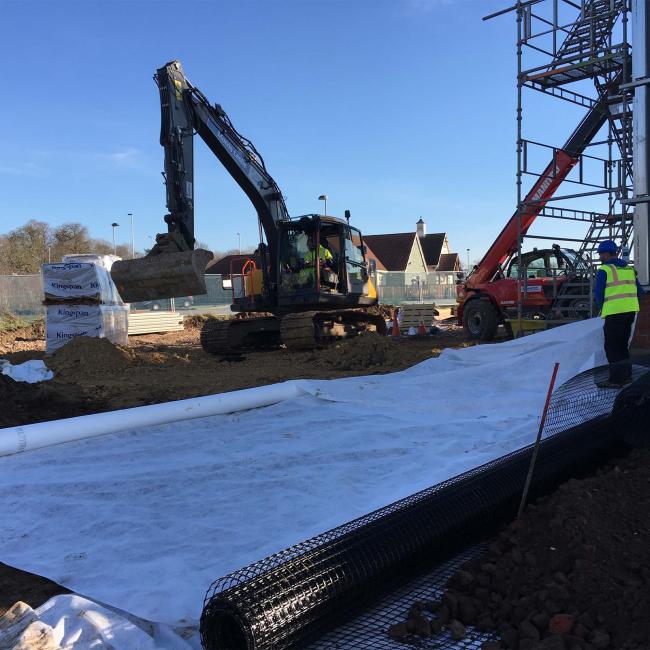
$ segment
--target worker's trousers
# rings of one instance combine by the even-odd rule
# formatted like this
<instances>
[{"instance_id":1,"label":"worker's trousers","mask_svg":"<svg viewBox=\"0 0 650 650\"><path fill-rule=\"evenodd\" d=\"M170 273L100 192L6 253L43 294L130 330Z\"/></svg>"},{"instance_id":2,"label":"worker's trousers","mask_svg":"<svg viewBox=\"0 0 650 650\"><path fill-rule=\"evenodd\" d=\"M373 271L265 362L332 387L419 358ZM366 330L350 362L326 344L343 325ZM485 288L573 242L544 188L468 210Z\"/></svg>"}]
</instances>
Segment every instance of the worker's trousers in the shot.
<instances>
[{"instance_id":1,"label":"worker's trousers","mask_svg":"<svg viewBox=\"0 0 650 650\"><path fill-rule=\"evenodd\" d=\"M604 337L605 341L604 346L607 359L609 363L614 363L629 360L629 344L636 313L634 312L628 312L624 313L610 315L605 318L604 331Z\"/></svg>"}]
</instances>

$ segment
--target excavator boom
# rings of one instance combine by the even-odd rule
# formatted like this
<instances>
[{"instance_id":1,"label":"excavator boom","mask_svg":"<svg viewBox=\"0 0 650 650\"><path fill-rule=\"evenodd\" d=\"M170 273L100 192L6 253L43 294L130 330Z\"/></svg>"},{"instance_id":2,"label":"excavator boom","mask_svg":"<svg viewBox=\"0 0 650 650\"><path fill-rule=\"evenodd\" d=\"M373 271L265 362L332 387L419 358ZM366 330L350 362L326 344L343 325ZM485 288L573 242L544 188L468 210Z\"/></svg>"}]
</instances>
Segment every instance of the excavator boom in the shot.
<instances>
[{"instance_id":1,"label":"excavator boom","mask_svg":"<svg viewBox=\"0 0 650 650\"><path fill-rule=\"evenodd\" d=\"M161 113L161 127L160 142L164 149L164 173L168 214L164 217L169 232L157 235L155 245L149 254L143 258L118 262L113 265L111 274L121 296L126 302L133 302L206 293L204 270L213 255L208 251L194 248L194 206L193 135L198 134L251 200L267 240L268 247L261 247L262 267L267 285L275 284L277 280L274 271L268 278L269 259L273 259L277 250L278 224L289 218L281 191L266 169L263 160L251 142L237 132L223 109L218 105L212 105L202 93L186 78L179 61L171 61L157 71L155 78L160 93Z\"/></svg>"}]
</instances>

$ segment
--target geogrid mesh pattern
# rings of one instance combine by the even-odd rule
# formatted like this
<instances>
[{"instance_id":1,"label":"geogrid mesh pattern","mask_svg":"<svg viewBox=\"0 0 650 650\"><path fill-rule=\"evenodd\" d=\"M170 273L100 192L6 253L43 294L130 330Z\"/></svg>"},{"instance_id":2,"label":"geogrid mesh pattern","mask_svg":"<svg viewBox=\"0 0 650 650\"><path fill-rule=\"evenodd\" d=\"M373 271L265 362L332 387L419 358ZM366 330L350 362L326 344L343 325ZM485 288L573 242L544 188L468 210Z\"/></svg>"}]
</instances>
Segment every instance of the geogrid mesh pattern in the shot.
<instances>
[{"instance_id":1,"label":"geogrid mesh pattern","mask_svg":"<svg viewBox=\"0 0 650 650\"><path fill-rule=\"evenodd\" d=\"M457 650L480 650L483 641L497 638L495 636L468 628L466 638L461 641L453 641L448 633L442 633L435 637L425 638L411 637L408 641L398 642L388 637L387 630L390 625L404 620L411 605L416 601L424 601L438 599L444 593L447 580L467 561L483 554L485 546L483 543L464 550L431 571L418 577L385 596L378 602L370 607L360 616L328 633L309 646L307 650L345 650L363 648L378 650L403 650L407 646L432 650L452 649Z\"/></svg>"},{"instance_id":2,"label":"geogrid mesh pattern","mask_svg":"<svg viewBox=\"0 0 650 650\"><path fill-rule=\"evenodd\" d=\"M494 530L497 523L514 517L532 453L532 445L469 471L269 557L216 581L206 595L200 626L203 646L210 650L305 648L309 642L348 619L363 606L418 574L427 573L431 578L424 588L431 599L443 574L435 566L467 545L470 540ZM607 417L619 391L596 389L593 382L601 378L602 368L580 374L556 390L547 419L531 493L531 499L574 474L576 466L586 471L593 460L609 451L617 437ZM351 633L344 628L331 634L328 648L396 648L404 645L383 637L381 647L375 638L366 645L361 628ZM391 624L403 619L386 614L394 611L389 606L366 623L383 631ZM478 645L430 645L441 642L440 638L421 647L445 647L472 648ZM413 589L405 602L398 605L401 616L415 598ZM647 370L634 368L635 378Z\"/></svg>"}]
</instances>

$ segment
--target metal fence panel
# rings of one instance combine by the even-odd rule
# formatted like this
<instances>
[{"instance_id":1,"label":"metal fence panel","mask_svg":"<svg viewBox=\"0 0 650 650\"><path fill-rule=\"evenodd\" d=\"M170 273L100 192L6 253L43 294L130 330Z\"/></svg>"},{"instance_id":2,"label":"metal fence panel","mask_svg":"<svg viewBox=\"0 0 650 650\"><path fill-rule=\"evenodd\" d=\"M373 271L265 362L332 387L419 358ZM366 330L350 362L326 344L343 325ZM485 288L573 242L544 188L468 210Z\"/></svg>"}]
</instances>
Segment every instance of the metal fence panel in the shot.
<instances>
[{"instance_id":1,"label":"metal fence panel","mask_svg":"<svg viewBox=\"0 0 650 650\"><path fill-rule=\"evenodd\" d=\"M421 274L379 271L377 275L377 286L380 302L386 304L397 304L414 301L433 302L440 304L453 304L456 299L455 273L433 273ZM22 275L0 276L0 312L8 312L27 317L44 316L42 279L40 274ZM130 306L132 310L168 310L172 309L200 311L217 308L227 313L227 306L232 302L232 290L223 288L221 275L206 275L207 294L202 295L134 303Z\"/></svg>"},{"instance_id":2,"label":"metal fence panel","mask_svg":"<svg viewBox=\"0 0 650 650\"><path fill-rule=\"evenodd\" d=\"M425 302L435 302L439 304L454 304L456 300L456 274L452 272L431 272L424 274L397 272L377 271L378 290L380 302L384 304L397 304L414 301Z\"/></svg>"},{"instance_id":3,"label":"metal fence panel","mask_svg":"<svg viewBox=\"0 0 650 650\"><path fill-rule=\"evenodd\" d=\"M43 316L44 308L42 304L43 296L43 287L40 273L32 275L20 275L0 276L0 312L9 312L23 317Z\"/></svg>"}]
</instances>

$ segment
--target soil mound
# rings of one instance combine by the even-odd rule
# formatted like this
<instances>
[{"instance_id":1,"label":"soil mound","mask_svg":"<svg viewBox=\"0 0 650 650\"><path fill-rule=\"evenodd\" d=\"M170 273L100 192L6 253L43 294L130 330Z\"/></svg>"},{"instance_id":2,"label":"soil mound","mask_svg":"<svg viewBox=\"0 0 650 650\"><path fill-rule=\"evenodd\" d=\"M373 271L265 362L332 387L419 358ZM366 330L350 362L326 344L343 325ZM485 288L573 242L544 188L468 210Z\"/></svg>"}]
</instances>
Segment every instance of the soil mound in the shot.
<instances>
[{"instance_id":1,"label":"soil mound","mask_svg":"<svg viewBox=\"0 0 650 650\"><path fill-rule=\"evenodd\" d=\"M494 648L590 650L641 650L650 648L650 547L647 542L650 535L650 451L634 451L628 458L588 479L568 481L556 492L529 509L522 519L512 524L491 544L485 557L468 563L450 579L447 591L439 602L418 603L413 607L408 621L393 626L389 631L390 636L404 640L421 630L435 634L443 627L461 629L468 624L499 633L500 642L483 644L485 650Z\"/></svg>"},{"instance_id":2,"label":"soil mound","mask_svg":"<svg viewBox=\"0 0 650 650\"><path fill-rule=\"evenodd\" d=\"M44 348L45 324L43 320L38 320L28 324L21 319L14 317L0 314L0 354L5 354L25 350L30 350L35 348L34 343L38 349Z\"/></svg>"},{"instance_id":3,"label":"soil mound","mask_svg":"<svg viewBox=\"0 0 650 650\"><path fill-rule=\"evenodd\" d=\"M58 374L66 378L123 372L138 361L135 353L128 348L116 345L105 338L77 337L55 352L47 361L47 365Z\"/></svg>"},{"instance_id":4,"label":"soil mound","mask_svg":"<svg viewBox=\"0 0 650 650\"><path fill-rule=\"evenodd\" d=\"M93 399L74 386L57 384L50 382L42 382L35 384L29 384L25 382L17 382L5 375L0 375L0 403L11 407L0 410L0 428L70 417L109 410L107 404L101 400Z\"/></svg>"},{"instance_id":5,"label":"soil mound","mask_svg":"<svg viewBox=\"0 0 650 650\"><path fill-rule=\"evenodd\" d=\"M356 370L370 368L377 366L392 366L399 363L401 355L400 343L390 338L373 333L369 333L332 345L314 357L322 366L337 370Z\"/></svg>"}]
</instances>

